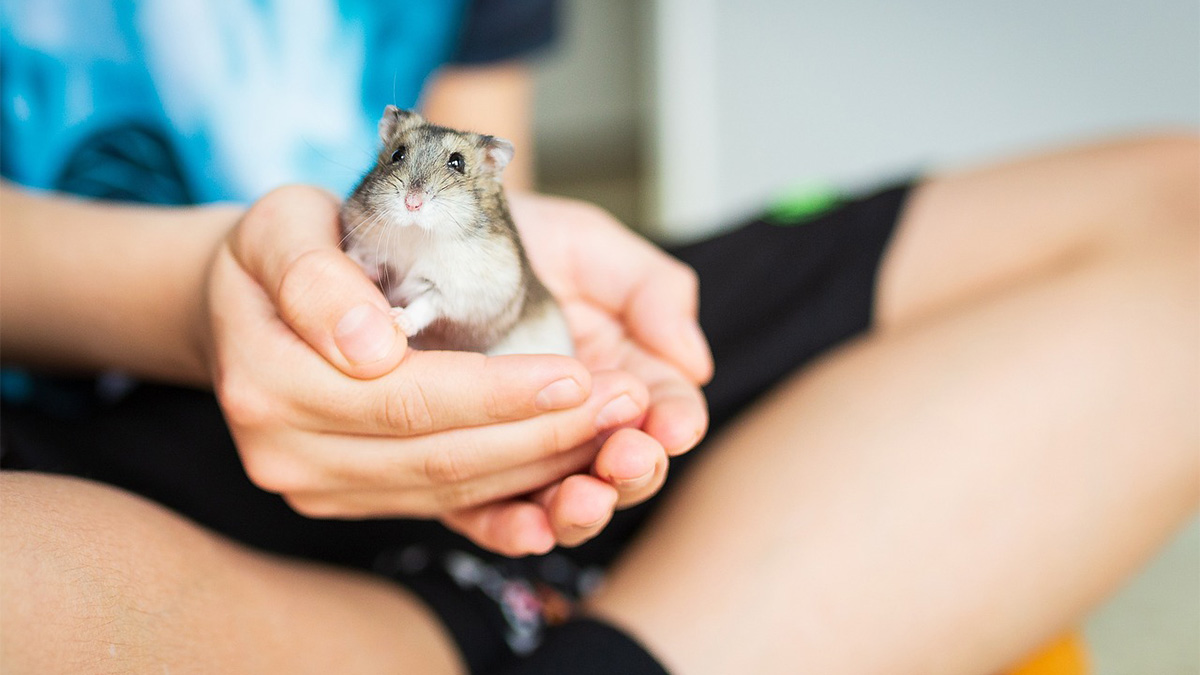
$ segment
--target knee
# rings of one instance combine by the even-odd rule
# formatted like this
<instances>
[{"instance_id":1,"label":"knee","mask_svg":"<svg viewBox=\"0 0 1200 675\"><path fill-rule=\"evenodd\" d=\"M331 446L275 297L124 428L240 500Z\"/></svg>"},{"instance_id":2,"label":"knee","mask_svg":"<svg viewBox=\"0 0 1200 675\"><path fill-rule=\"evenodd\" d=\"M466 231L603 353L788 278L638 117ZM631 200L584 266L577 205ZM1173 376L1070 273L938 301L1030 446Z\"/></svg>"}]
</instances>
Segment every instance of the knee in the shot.
<instances>
[{"instance_id":1,"label":"knee","mask_svg":"<svg viewBox=\"0 0 1200 675\"><path fill-rule=\"evenodd\" d=\"M1110 204L1117 211L1109 214L1115 227L1110 230L1106 239L1111 248L1121 251L1170 251L1174 256L1186 250L1193 258L1200 234L1200 137L1192 134L1159 134L1125 141L1108 147L1105 153L1094 156L1106 169L1108 178L1105 189L1111 194L1096 194L1095 198Z\"/></svg>"},{"instance_id":2,"label":"knee","mask_svg":"<svg viewBox=\"0 0 1200 675\"><path fill-rule=\"evenodd\" d=\"M1194 222L1200 210L1200 135L1184 134L1180 135L1156 137L1150 141L1148 151L1153 154L1154 161L1161 167L1166 197L1170 198L1186 209L1185 214Z\"/></svg>"},{"instance_id":3,"label":"knee","mask_svg":"<svg viewBox=\"0 0 1200 675\"><path fill-rule=\"evenodd\" d=\"M1184 232L1194 238L1200 227L1200 136L1192 134L1154 136L1140 141L1136 149L1148 180L1152 210L1160 226Z\"/></svg>"},{"instance_id":4,"label":"knee","mask_svg":"<svg viewBox=\"0 0 1200 675\"><path fill-rule=\"evenodd\" d=\"M100 663L129 665L140 656L125 652L133 645L147 644L146 635L155 630L153 611L171 607L173 598L195 581L190 556L204 551L194 549L196 528L158 506L127 493L89 481L21 472L0 472L0 505L4 515L0 551L0 611L6 619L0 645L6 663L29 665L30 672L90 668Z\"/></svg>"}]
</instances>

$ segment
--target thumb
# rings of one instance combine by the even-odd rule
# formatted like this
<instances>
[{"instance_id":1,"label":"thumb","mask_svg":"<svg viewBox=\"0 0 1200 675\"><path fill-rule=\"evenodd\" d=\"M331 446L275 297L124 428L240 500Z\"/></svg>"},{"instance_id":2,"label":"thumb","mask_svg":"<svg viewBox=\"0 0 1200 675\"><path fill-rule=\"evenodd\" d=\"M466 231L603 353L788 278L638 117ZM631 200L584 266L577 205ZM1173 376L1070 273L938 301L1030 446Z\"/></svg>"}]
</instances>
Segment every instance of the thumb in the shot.
<instances>
[{"instance_id":1,"label":"thumb","mask_svg":"<svg viewBox=\"0 0 1200 675\"><path fill-rule=\"evenodd\" d=\"M255 279L271 299L280 318L327 361L352 378L373 379L393 370L404 356L408 342L391 317L387 300L362 270L339 249L338 201L323 191L302 186L290 186L271 192L249 208L231 239L234 256L251 277Z\"/></svg>"}]
</instances>

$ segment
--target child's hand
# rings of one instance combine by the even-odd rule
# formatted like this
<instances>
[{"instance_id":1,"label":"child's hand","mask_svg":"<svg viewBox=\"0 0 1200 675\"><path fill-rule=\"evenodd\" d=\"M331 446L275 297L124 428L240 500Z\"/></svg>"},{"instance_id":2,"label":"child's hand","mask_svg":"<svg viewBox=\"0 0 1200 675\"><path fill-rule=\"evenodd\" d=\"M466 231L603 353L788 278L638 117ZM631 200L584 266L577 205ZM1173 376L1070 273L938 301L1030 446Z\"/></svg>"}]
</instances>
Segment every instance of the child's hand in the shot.
<instances>
[{"instance_id":1,"label":"child's hand","mask_svg":"<svg viewBox=\"0 0 1200 675\"><path fill-rule=\"evenodd\" d=\"M294 187L274 191L251 208L216 253L209 274L209 358L214 384L249 477L262 488L280 494L299 512L318 517L437 517L486 548L513 555L547 551L556 542L574 544L591 537L606 522L620 495L611 485L586 475L598 455L618 459L632 431L613 435L600 451L597 433L636 420L645 414L650 398L643 381L620 371L591 373L576 360L555 356L510 356L490 358L474 353L412 351L388 316L386 301L361 270L338 250L337 201L312 188ZM537 490L533 502L520 498Z\"/></svg>"}]
</instances>

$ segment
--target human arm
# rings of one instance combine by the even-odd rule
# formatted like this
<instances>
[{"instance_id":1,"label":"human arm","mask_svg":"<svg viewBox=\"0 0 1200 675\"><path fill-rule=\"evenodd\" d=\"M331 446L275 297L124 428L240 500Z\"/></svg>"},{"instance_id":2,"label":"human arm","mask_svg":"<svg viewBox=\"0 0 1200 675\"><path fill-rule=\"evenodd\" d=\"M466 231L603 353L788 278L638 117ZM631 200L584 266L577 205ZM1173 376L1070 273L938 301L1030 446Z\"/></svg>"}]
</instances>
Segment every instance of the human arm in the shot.
<instances>
[{"instance_id":1,"label":"human arm","mask_svg":"<svg viewBox=\"0 0 1200 675\"><path fill-rule=\"evenodd\" d=\"M680 453L695 445L707 424L704 403L696 384L711 373L711 359L696 322L695 275L597 209L577 202L526 195L513 195L513 213L524 234L535 269L562 303L584 362L595 381L592 402L615 377L626 386L639 410L616 422L636 422L637 429L624 429L605 439L595 428L574 441L588 447L561 446L588 458L553 480L545 479L527 501L456 509L442 520L465 533L499 529L496 524L510 518L523 521L522 530L553 533L559 544L579 544L601 530L615 505L637 503L657 491L666 475L667 452ZM331 364L339 364L336 351L328 346L330 327L353 303L345 284L326 278L335 272L365 284L365 278L338 249L335 205L312 190L288 188L290 195L269 218L248 218L231 241L229 258L240 260L251 278L222 293L234 298L265 294L257 315L285 334L284 322ZM525 374L527 361L540 362L561 357L525 356L484 359L478 354L414 351L400 370L425 367L428 382L438 382L442 372L431 365L469 359L497 367L508 364ZM300 507L332 516L339 506L327 502L328 495L346 491L348 485L312 484L310 490L325 494L325 504ZM351 513L378 516L404 497L398 494L353 506ZM456 442L436 460L442 465L470 469L461 458L463 443ZM477 441L479 447L503 446L491 428L492 438ZM295 458L285 460L278 473L295 474ZM260 336L255 322L238 334ZM241 358L243 349L228 350L230 358ZM466 397L472 393L469 380L462 383ZM387 307L372 286L374 302ZM301 486L273 485L303 492ZM270 307L279 307L279 318L270 313ZM642 481L625 481L649 472ZM282 484L283 476L265 478ZM275 242L274 248L261 245L260 241ZM573 437L561 433L559 442ZM370 396L361 405L371 406Z\"/></svg>"},{"instance_id":2,"label":"human arm","mask_svg":"<svg viewBox=\"0 0 1200 675\"><path fill-rule=\"evenodd\" d=\"M216 354L217 387L251 478L267 490L281 493L300 512L323 517L437 516L484 546L514 555L546 550L556 542L548 519L561 512L567 521L589 523L611 511L614 490L579 477L537 503L512 497L527 494L586 468L597 454L599 430L632 421L645 409L646 387L632 375L614 372L592 374L571 358L541 355L487 358L477 353L403 351L399 366L355 379L330 338L340 317L365 303L384 317L387 304L380 293L338 248L337 200L312 188L295 186L277 190L253 207L217 254L210 289L216 335L239 335L241 340L217 342ZM542 389L562 379L579 383L578 393L558 391L547 401L538 398ZM627 395L633 409L599 420L602 406ZM333 452L321 452L330 435L346 441ZM314 375L304 388L295 386L296 372ZM387 332L401 336L389 322Z\"/></svg>"},{"instance_id":3,"label":"human arm","mask_svg":"<svg viewBox=\"0 0 1200 675\"><path fill-rule=\"evenodd\" d=\"M232 207L172 209L97 204L54 196L33 196L5 186L2 309L5 362L87 371L118 369L142 377L215 387L251 478L262 487L287 495L301 510L333 516L436 515L470 507L473 518L456 526L482 545L514 554L544 549L554 544L542 508L587 517L594 492L573 487L546 507L503 498L535 490L588 464L594 447L563 453L595 435L595 414L602 401L578 408L595 386L587 370L568 359L548 357L489 359L470 354L448 355L440 361L408 358L398 375L391 371L408 354L403 339L387 321L392 340L380 359L350 364L335 333L347 308L386 304L379 292L336 248L336 199L307 187L277 191L245 213ZM486 449L498 465L509 459L521 469L492 481L503 466L463 467L461 453ZM349 475L370 475L377 483L338 486L344 500L335 504L323 490ZM580 385L546 401L537 397L545 386L566 377ZM289 316L321 351L319 358L284 327L279 316ZM459 455L428 439L433 432L470 428L454 438ZM645 400L643 386L614 374L606 379L633 398ZM351 455L341 450L369 435L378 451ZM535 423L505 427L507 443L494 440L492 424L533 419ZM324 253L314 253L303 237L314 231L325 233ZM538 415L548 406L572 411L571 417ZM328 365L332 361L359 377L349 379Z\"/></svg>"},{"instance_id":4,"label":"human arm","mask_svg":"<svg viewBox=\"0 0 1200 675\"><path fill-rule=\"evenodd\" d=\"M109 204L31 193L7 183L0 186L0 317L4 329L0 339L4 362L88 372L115 369L142 377L201 385L209 379L199 334L204 321L200 294L209 257L219 241L236 220L241 210L224 205L185 209Z\"/></svg>"}]
</instances>

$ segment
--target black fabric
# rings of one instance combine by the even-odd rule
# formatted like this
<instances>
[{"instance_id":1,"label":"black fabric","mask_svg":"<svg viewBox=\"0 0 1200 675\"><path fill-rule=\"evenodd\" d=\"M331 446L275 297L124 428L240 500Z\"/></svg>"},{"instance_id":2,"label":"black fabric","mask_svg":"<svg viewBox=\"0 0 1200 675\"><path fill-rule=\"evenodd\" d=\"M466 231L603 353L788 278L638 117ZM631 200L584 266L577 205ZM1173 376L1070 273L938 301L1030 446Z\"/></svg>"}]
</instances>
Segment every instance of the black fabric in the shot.
<instances>
[{"instance_id":1,"label":"black fabric","mask_svg":"<svg viewBox=\"0 0 1200 675\"><path fill-rule=\"evenodd\" d=\"M535 647L548 627L566 618L557 609L586 593L602 569L616 557L661 499L661 494L638 507L619 512L601 535L581 547L514 561L484 551L436 523L406 520L342 521L308 519L293 512L280 497L258 490L246 477L215 400L210 393L142 383L124 395L66 414L5 402L0 429L0 462L5 468L30 469L76 475L120 486L151 498L213 530L261 550L374 571L391 576L412 589L440 615L457 640L472 672L490 672L512 664ZM722 236L673 251L697 270L701 281L700 321L713 349L717 373L705 391L710 409L710 436L778 382L826 350L866 330L870 325L877 268L910 188L904 185L846 205L814 219L788 228L756 220ZM674 459L664 495L706 447ZM541 659L549 664L569 650L566 637L556 637ZM569 637L576 628L554 634Z\"/></svg>"},{"instance_id":2,"label":"black fabric","mask_svg":"<svg viewBox=\"0 0 1200 675\"><path fill-rule=\"evenodd\" d=\"M451 61L458 64L467 65L494 62L525 56L531 52L545 47L554 42L558 31L558 0L471 0L467 13L457 49Z\"/></svg>"},{"instance_id":3,"label":"black fabric","mask_svg":"<svg viewBox=\"0 0 1200 675\"><path fill-rule=\"evenodd\" d=\"M697 271L700 281L700 322L712 350L716 366L713 379L703 390L709 407L711 437L740 412L790 374L829 349L867 330L871 324L877 269L911 187L907 184L893 187L801 223L780 226L757 218L724 235L670 251ZM671 480L659 495L636 507L618 512L601 535L573 551L573 556L583 564L608 565L704 447L703 443L693 451L671 460Z\"/></svg>"},{"instance_id":4,"label":"black fabric","mask_svg":"<svg viewBox=\"0 0 1200 675\"><path fill-rule=\"evenodd\" d=\"M701 282L700 322L711 345L717 366L714 378L705 390L714 429L721 426L740 410L785 377L826 350L869 328L872 318L877 269L910 189L908 184L886 189L859 201L850 202L820 216L788 226L754 220L726 235L671 251L697 271Z\"/></svg>"},{"instance_id":5,"label":"black fabric","mask_svg":"<svg viewBox=\"0 0 1200 675\"><path fill-rule=\"evenodd\" d=\"M668 675L664 667L630 636L605 623L588 619L571 621L550 630L541 646L528 657L501 671L500 675Z\"/></svg>"}]
</instances>

